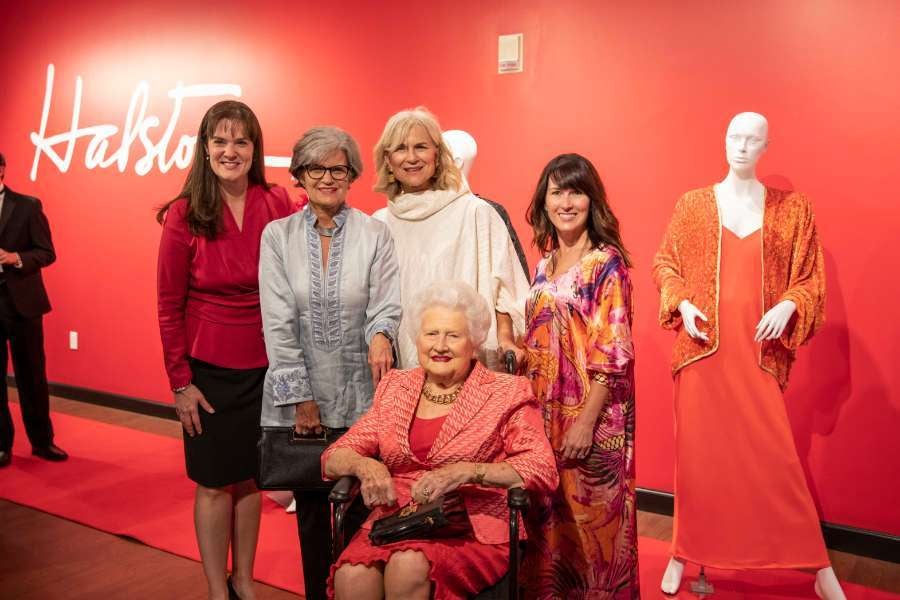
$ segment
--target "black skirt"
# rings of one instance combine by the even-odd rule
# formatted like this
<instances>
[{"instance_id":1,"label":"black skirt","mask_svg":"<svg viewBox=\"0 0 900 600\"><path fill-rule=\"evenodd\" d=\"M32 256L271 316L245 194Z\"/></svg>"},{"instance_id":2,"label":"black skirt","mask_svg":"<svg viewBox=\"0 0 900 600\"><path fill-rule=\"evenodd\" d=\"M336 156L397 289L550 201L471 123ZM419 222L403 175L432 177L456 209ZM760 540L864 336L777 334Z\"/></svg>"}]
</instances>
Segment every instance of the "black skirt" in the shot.
<instances>
[{"instance_id":1,"label":"black skirt","mask_svg":"<svg viewBox=\"0 0 900 600\"><path fill-rule=\"evenodd\" d=\"M267 368L247 369L232 369L219 367L190 357L189 361L193 374L192 383L201 391L216 413L211 414L198 406L202 429L202 433L191 438L183 430L187 476L204 487L221 487L255 478L257 466L257 443L261 435L260 422L263 385Z\"/></svg>"}]
</instances>

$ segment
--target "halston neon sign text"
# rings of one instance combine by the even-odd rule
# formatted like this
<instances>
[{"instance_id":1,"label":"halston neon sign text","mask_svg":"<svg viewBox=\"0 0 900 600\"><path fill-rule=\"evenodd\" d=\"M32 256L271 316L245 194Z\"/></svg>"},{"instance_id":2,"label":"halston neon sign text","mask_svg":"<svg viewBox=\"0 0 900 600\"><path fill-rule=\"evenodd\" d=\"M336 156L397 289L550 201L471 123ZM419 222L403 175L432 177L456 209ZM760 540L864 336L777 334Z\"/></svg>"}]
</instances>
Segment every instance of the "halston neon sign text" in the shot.
<instances>
[{"instance_id":1,"label":"halston neon sign text","mask_svg":"<svg viewBox=\"0 0 900 600\"><path fill-rule=\"evenodd\" d=\"M52 101L55 69L53 64L48 64L46 86L39 132L31 132L30 139L36 148L30 178L36 182L41 157L46 155L62 174L67 172L72 163L77 141L82 138L89 139L84 156L84 163L87 169L116 167L122 173L128 166L133 145L138 141L145 154L134 162L134 170L139 176L147 175L155 166L162 173L168 172L174 164L180 170L189 166L197 136L181 135L173 151L168 151L185 99L194 98L227 96L240 97L242 92L238 84L201 84L184 86L180 81L167 93L174 103L167 125L156 142L150 138L151 130L160 126L161 120L157 115L147 115L150 88L146 81L139 82L132 95L122 129L118 148L111 149L111 138L119 134L120 128L112 123L81 127L79 122L81 107L83 82L80 76L76 77L70 130L47 136L47 127ZM288 166L290 158L266 156L266 166ZM61 155L55 148L61 144L66 145Z\"/></svg>"}]
</instances>

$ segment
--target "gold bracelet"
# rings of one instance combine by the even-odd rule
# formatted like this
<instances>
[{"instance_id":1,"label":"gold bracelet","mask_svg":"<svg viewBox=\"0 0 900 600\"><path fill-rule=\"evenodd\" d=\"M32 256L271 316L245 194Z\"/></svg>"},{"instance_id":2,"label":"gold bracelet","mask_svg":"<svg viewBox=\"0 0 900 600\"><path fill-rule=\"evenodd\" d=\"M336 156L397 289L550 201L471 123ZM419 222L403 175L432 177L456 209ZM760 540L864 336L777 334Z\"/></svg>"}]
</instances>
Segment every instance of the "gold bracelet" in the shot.
<instances>
[{"instance_id":1,"label":"gold bracelet","mask_svg":"<svg viewBox=\"0 0 900 600\"><path fill-rule=\"evenodd\" d=\"M608 388L609 386L609 379L607 375L601 372L597 372L593 377L593 381L598 383Z\"/></svg>"},{"instance_id":2,"label":"gold bracelet","mask_svg":"<svg viewBox=\"0 0 900 600\"><path fill-rule=\"evenodd\" d=\"M475 463L475 470L474 483L477 485L483 485L483 482L486 475L487 467L484 463Z\"/></svg>"}]
</instances>

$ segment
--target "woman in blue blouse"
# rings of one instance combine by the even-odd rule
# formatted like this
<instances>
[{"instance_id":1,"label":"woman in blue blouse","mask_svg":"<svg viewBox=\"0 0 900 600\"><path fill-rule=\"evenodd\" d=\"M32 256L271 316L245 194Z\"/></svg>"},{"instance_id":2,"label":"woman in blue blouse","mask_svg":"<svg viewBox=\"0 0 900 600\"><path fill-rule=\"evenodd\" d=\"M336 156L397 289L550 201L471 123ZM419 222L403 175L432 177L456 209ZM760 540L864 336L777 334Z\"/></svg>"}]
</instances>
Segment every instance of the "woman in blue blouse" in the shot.
<instances>
[{"instance_id":1,"label":"woman in blue blouse","mask_svg":"<svg viewBox=\"0 0 900 600\"><path fill-rule=\"evenodd\" d=\"M351 184L363 172L358 146L350 135L335 127L318 127L308 130L294 146L290 171L309 197L309 204L295 215L269 223L263 234L260 263L260 296L269 366L264 387L262 426L294 426L299 434L321 433L326 427L332 435L350 427L370 406L376 384L392 366L392 341L396 338L400 315L400 281L393 243L386 225L347 205L346 197ZM296 491L296 501L307 599L325 598L325 585L329 569L330 517L326 491Z\"/></svg>"}]
</instances>

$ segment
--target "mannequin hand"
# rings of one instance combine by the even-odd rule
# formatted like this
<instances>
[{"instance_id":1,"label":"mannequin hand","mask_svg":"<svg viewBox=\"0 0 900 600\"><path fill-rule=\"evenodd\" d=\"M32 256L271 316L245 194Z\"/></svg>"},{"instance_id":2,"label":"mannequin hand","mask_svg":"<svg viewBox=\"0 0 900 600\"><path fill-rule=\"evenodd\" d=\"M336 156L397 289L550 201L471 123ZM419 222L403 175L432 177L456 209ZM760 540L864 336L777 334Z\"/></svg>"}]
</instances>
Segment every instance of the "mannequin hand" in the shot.
<instances>
[{"instance_id":1,"label":"mannequin hand","mask_svg":"<svg viewBox=\"0 0 900 600\"><path fill-rule=\"evenodd\" d=\"M369 346L368 355L368 363L372 374L373 384L377 387L380 380L393 366L393 359L391 341L384 335L378 332L373 337Z\"/></svg>"},{"instance_id":2,"label":"mannequin hand","mask_svg":"<svg viewBox=\"0 0 900 600\"><path fill-rule=\"evenodd\" d=\"M474 466L470 463L453 463L425 473L422 477L415 482L411 488L411 498L418 503L427 503L457 489L462 485L470 482L474 473Z\"/></svg>"},{"instance_id":3,"label":"mannequin hand","mask_svg":"<svg viewBox=\"0 0 900 600\"><path fill-rule=\"evenodd\" d=\"M679 304L678 309L682 317L683 325L688 334L691 338L709 341L709 338L707 334L699 330L695 321L698 318L707 323L709 319L695 306L687 300L684 300Z\"/></svg>"},{"instance_id":4,"label":"mannequin hand","mask_svg":"<svg viewBox=\"0 0 900 600\"><path fill-rule=\"evenodd\" d=\"M759 342L766 340L778 339L782 334L790 319L796 311L796 304L790 300L785 300L777 304L764 314L756 327L754 341Z\"/></svg>"},{"instance_id":5,"label":"mannequin hand","mask_svg":"<svg viewBox=\"0 0 900 600\"><path fill-rule=\"evenodd\" d=\"M374 459L368 458L362 458L353 472L360 481L360 489L365 505L370 508L378 506L394 506L397 501L393 483L390 473L384 464Z\"/></svg>"},{"instance_id":6,"label":"mannequin hand","mask_svg":"<svg viewBox=\"0 0 900 600\"><path fill-rule=\"evenodd\" d=\"M567 459L582 459L588 456L593 442L593 432L595 423L579 416L565 434L560 449L560 453Z\"/></svg>"},{"instance_id":7,"label":"mannequin hand","mask_svg":"<svg viewBox=\"0 0 900 600\"><path fill-rule=\"evenodd\" d=\"M189 384L185 390L175 394L175 409L183 427L190 437L202 434L202 428L199 415L198 406L200 406L207 412L211 414L215 412L214 408L208 403L203 394L195 385Z\"/></svg>"},{"instance_id":8,"label":"mannequin hand","mask_svg":"<svg viewBox=\"0 0 900 600\"><path fill-rule=\"evenodd\" d=\"M320 434L324 431L321 425L319 409L317 403L313 400L299 403L295 405L295 430L299 435Z\"/></svg>"}]
</instances>

